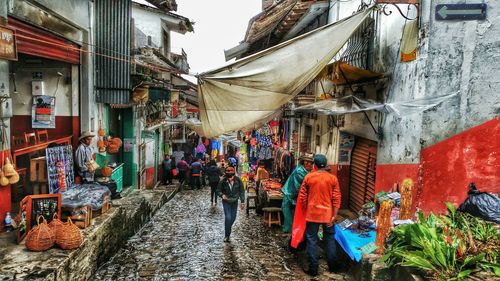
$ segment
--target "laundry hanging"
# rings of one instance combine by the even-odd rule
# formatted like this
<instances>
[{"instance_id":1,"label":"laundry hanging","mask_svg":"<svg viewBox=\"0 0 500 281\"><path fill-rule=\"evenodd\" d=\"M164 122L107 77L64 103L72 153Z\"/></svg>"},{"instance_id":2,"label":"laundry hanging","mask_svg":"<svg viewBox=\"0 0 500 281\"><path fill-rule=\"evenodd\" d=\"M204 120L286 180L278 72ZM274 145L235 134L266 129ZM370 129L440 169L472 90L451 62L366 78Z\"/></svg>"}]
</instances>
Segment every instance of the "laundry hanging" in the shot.
<instances>
[{"instance_id":1,"label":"laundry hanging","mask_svg":"<svg viewBox=\"0 0 500 281\"><path fill-rule=\"evenodd\" d=\"M342 20L322 27L222 67L199 75L198 84L200 115L205 136L210 137L246 128L254 128L258 125L270 120L277 111L306 87L333 58L374 8L370 7Z\"/></svg>"}]
</instances>

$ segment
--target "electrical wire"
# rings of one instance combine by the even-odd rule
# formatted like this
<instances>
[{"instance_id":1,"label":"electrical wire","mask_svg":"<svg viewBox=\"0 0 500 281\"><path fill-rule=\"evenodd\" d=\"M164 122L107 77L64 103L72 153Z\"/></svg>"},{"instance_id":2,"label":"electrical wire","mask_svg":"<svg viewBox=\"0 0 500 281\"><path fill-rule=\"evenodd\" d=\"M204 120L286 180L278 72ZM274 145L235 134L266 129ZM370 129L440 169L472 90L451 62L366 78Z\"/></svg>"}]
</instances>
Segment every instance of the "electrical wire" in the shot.
<instances>
[{"instance_id":1,"label":"electrical wire","mask_svg":"<svg viewBox=\"0 0 500 281\"><path fill-rule=\"evenodd\" d=\"M143 63L135 61L132 61L133 57L131 56L123 55L123 57L128 57L131 59L126 59L114 56L104 54L93 51L89 51L76 47L66 45L48 41L27 36L16 34L16 37L24 38L27 39L55 46L66 48L66 49L81 52L103 57L113 60L120 61L131 64L137 65L159 72L163 71L166 72L172 72L172 73L189 75L194 76L191 74L187 74L176 69L172 68L167 68L159 66L148 64Z\"/></svg>"}]
</instances>

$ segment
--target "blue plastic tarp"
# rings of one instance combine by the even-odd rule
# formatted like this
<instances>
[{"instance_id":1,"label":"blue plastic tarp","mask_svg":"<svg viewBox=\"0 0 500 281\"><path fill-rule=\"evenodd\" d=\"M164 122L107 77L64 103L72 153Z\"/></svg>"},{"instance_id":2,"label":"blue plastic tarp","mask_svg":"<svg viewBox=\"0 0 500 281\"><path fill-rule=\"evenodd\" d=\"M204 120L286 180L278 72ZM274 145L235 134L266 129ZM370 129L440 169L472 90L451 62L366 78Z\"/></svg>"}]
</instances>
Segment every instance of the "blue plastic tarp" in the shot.
<instances>
[{"instance_id":1,"label":"blue plastic tarp","mask_svg":"<svg viewBox=\"0 0 500 281\"><path fill-rule=\"evenodd\" d=\"M336 223L335 228L335 239L349 256L353 260L359 262L362 258L362 252L360 248L371 242L375 242L376 236L376 232L372 230L364 233L368 235L367 237L361 237L359 233L355 233L348 229L342 230Z\"/></svg>"}]
</instances>

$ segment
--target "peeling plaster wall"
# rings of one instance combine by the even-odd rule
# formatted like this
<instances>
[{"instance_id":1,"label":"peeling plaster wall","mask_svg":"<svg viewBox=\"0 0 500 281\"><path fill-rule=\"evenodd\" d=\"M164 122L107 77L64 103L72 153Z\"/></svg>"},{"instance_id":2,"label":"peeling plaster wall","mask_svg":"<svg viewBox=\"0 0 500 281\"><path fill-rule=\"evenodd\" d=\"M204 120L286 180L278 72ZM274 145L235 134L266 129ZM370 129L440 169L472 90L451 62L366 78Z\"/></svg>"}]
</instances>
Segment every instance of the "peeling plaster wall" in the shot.
<instances>
[{"instance_id":1,"label":"peeling plaster wall","mask_svg":"<svg viewBox=\"0 0 500 281\"><path fill-rule=\"evenodd\" d=\"M488 5L487 19L483 21L436 21L431 17L431 27L429 31L429 61L427 86L430 95L458 93L457 97L439 106L434 110L430 110L424 113L423 122L423 136L426 147L434 144L492 119L500 114L500 100L498 92L500 85L500 65L492 62L500 60L500 1L486 1Z\"/></svg>"}]
</instances>

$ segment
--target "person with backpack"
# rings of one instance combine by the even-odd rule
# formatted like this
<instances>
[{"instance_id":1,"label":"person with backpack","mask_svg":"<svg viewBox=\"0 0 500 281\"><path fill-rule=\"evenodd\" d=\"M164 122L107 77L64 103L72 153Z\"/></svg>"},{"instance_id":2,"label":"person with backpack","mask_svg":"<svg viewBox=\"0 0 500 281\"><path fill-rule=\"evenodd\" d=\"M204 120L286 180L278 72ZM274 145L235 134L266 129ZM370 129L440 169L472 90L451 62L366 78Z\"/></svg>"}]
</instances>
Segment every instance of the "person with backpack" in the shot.
<instances>
[{"instance_id":1,"label":"person with backpack","mask_svg":"<svg viewBox=\"0 0 500 281\"><path fill-rule=\"evenodd\" d=\"M215 202L215 206L217 203L217 194L216 196L217 187L220 181L220 177L223 175L222 171L217 165L215 161L216 160L210 160L208 167L206 169L206 173L211 191L211 204L212 206Z\"/></svg>"}]
</instances>

